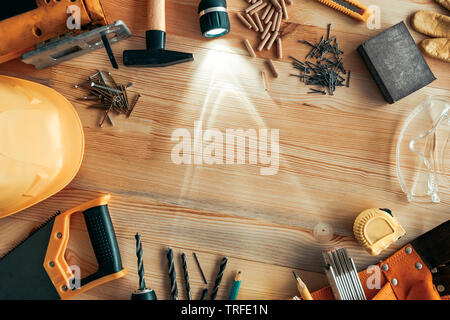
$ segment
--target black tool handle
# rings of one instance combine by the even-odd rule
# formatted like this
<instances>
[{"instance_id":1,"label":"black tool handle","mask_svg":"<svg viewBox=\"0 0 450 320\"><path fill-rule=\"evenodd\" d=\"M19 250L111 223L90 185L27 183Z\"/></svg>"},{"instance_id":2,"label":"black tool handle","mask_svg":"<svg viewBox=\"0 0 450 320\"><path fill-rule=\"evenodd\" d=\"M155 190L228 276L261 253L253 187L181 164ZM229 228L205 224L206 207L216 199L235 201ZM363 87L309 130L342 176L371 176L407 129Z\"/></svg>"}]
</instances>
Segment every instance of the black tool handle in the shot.
<instances>
[{"instance_id":1,"label":"black tool handle","mask_svg":"<svg viewBox=\"0 0 450 320\"><path fill-rule=\"evenodd\" d=\"M97 261L98 269L95 273L85 278L81 279L81 286L85 285L90 282L101 278L108 275L122 271L123 269L120 253L115 233L107 205L100 206L94 207L83 212L87 228L89 235Z\"/></svg>"}]
</instances>

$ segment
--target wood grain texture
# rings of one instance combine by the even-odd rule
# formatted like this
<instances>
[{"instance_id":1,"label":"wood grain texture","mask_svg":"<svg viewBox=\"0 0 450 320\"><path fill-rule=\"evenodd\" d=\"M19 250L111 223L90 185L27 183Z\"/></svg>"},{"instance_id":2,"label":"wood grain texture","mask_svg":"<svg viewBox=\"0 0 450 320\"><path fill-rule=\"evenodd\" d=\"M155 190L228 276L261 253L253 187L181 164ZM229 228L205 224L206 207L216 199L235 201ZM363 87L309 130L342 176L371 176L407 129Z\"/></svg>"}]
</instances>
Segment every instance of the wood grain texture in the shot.
<instances>
[{"instance_id":1,"label":"wood grain texture","mask_svg":"<svg viewBox=\"0 0 450 320\"><path fill-rule=\"evenodd\" d=\"M443 11L431 1L423 2L378 0L376 4L382 8L381 30L368 30L366 26L312 0L305 0L288 7L289 22L297 26L283 41L284 59L273 60L280 77L270 78L270 91L265 91L260 76L266 58L276 58L276 51L257 53L258 58L251 59L241 41L248 38L256 49L260 35L244 27L234 15L249 6L246 0L228 0L232 27L231 34L216 40L205 40L200 33L197 12L198 1L190 0L166 0L167 49L194 53L195 62L159 69L129 69L122 67L112 73L118 83L135 83L130 91L143 95L131 118L115 116L115 127L97 127L101 114L76 100L85 92L72 86L98 69L111 70L106 54L98 51L67 62L50 69L39 71L15 61L0 66L1 73L29 79L49 85L65 95L74 105L83 123L86 139L86 153L80 173L65 190L38 205L0 221L0 255L7 251L57 210L66 210L106 192L112 194L110 210L118 238L124 264L129 271L128 276L86 293L79 299L128 299L138 285L133 234L142 233L147 281L162 300L170 298L165 251L169 245L175 250L179 292L185 298L179 252L187 253L193 295L197 300L204 286L191 253L197 252L211 286L221 258L228 255L230 260L218 298L227 298L235 271L240 268L245 273L238 299L288 299L297 294L291 270L298 269L311 291L327 284L322 272L321 250L337 245L346 245L359 270L390 255L398 248L428 230L449 219L450 190L442 188L442 202L436 205L408 203L398 184L395 169L395 148L402 123L419 102L429 95L449 96L450 68L443 62L425 57L438 80L392 106L386 104L355 50L358 45L418 10ZM176 128L185 128L193 132L194 121L202 120L203 129L250 129L267 128L280 129L280 166L277 176L260 176L258 165L174 165L170 157L174 144L170 136ZM312 96L307 94L308 88L288 74L295 72L287 56L304 57L309 49L298 43L299 38L314 42L326 33L327 23L332 23L332 34L338 37L346 69L352 70L352 88L339 88L333 96ZM360 212L371 207L389 207L407 232L406 236L378 257L371 257L354 241L351 224ZM110 21L123 19L134 33L130 39L112 47L120 64L123 49L145 49L146 0L103 1L103 5ZM75 219L67 259L87 273L95 271L95 263L81 219ZM311 231L319 221L333 225L336 234L329 243L322 244L315 241ZM410 31L417 42L423 35Z\"/></svg>"}]
</instances>

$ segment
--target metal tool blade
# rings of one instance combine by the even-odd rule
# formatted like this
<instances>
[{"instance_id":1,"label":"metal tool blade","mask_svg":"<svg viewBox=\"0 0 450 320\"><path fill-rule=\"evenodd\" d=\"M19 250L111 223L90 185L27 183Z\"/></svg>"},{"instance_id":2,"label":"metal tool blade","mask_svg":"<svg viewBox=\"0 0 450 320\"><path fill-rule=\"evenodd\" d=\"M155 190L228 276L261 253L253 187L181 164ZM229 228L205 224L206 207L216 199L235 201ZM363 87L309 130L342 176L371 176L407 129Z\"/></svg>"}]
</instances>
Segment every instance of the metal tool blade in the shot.
<instances>
[{"instance_id":1,"label":"metal tool blade","mask_svg":"<svg viewBox=\"0 0 450 320\"><path fill-rule=\"evenodd\" d=\"M127 38L132 35L130 31L123 21L119 20L107 26L100 27L76 36L69 34L62 37L40 45L34 50L23 54L22 59L23 62L34 65L38 69L43 69L77 57L104 47L104 43L102 40L102 35L106 36L111 44Z\"/></svg>"},{"instance_id":2,"label":"metal tool blade","mask_svg":"<svg viewBox=\"0 0 450 320\"><path fill-rule=\"evenodd\" d=\"M0 300L59 300L60 297L47 274L43 265L49 242L54 222L54 217L47 222L29 236L28 238L7 254L0 260Z\"/></svg>"},{"instance_id":3,"label":"metal tool blade","mask_svg":"<svg viewBox=\"0 0 450 320\"><path fill-rule=\"evenodd\" d=\"M346 8L356 13L361 14L361 8L360 8L349 3L344 0L333 0L331 1Z\"/></svg>"}]
</instances>

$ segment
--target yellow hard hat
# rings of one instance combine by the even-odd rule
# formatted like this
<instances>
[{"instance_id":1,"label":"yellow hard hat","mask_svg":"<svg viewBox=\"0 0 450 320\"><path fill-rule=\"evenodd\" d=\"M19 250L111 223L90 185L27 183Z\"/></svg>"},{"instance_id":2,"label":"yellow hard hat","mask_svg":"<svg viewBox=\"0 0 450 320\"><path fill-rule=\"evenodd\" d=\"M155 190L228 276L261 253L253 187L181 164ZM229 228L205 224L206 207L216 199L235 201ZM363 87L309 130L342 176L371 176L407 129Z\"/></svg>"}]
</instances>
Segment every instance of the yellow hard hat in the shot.
<instances>
[{"instance_id":1,"label":"yellow hard hat","mask_svg":"<svg viewBox=\"0 0 450 320\"><path fill-rule=\"evenodd\" d=\"M0 218L13 214L46 199L62 189L71 182L80 168L84 152L84 136L81 122L72 104L60 94L51 88L29 81L6 76L0 76Z\"/></svg>"}]
</instances>

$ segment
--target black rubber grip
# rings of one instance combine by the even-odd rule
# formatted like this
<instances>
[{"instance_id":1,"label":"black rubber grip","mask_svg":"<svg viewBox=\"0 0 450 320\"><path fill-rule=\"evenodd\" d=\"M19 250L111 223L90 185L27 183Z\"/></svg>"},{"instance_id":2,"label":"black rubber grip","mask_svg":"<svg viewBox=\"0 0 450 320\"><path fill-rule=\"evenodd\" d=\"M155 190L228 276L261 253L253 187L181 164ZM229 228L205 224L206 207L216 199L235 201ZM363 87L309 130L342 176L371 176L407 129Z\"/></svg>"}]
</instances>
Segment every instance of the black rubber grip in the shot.
<instances>
[{"instance_id":1,"label":"black rubber grip","mask_svg":"<svg viewBox=\"0 0 450 320\"><path fill-rule=\"evenodd\" d=\"M97 260L98 270L93 274L85 278L81 279L81 286L85 285L90 282L104 277L105 276L119 272L123 269L120 253L115 233L107 205L100 206L91 208L83 212L87 228L94 252Z\"/></svg>"}]
</instances>

